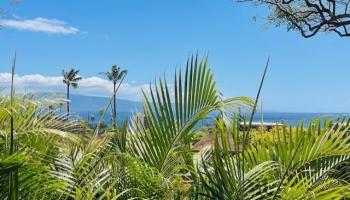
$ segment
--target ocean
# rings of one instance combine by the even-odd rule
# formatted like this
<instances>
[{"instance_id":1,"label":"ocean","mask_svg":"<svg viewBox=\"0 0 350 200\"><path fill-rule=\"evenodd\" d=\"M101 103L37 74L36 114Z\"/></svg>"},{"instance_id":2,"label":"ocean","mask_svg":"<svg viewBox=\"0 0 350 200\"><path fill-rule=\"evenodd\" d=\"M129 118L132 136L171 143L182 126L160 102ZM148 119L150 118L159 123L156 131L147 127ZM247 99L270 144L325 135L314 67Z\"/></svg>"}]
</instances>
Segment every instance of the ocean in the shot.
<instances>
[{"instance_id":1,"label":"ocean","mask_svg":"<svg viewBox=\"0 0 350 200\"><path fill-rule=\"evenodd\" d=\"M332 119L334 120L346 118L350 117L350 113L291 113L275 112L272 112L268 113L264 113L262 116L261 113L256 113L254 121L261 121L262 117L264 122L272 122L283 123L287 125L294 126L296 126L301 123L304 122L305 125L309 124L310 120L315 120L320 118L325 119Z\"/></svg>"},{"instance_id":2,"label":"ocean","mask_svg":"<svg viewBox=\"0 0 350 200\"><path fill-rule=\"evenodd\" d=\"M294 127L303 122L306 126L311 120L320 118L325 119L331 119L335 120L339 118L350 117L350 113L298 113L276 112L267 112L262 115L260 113L256 113L254 120L260 122L262 118L264 122L284 123L285 124ZM77 112L76 115L83 119L92 123L97 123L99 120L99 116L97 112ZM117 122L120 123L123 118L130 118L132 114L131 112L118 112L117 115ZM110 111L104 115L104 121L107 125L111 123L111 115ZM200 122L200 124L205 125L211 124L213 121L213 117L208 117L208 118ZM90 116L89 121L88 116ZM94 120L91 119L94 118Z\"/></svg>"}]
</instances>

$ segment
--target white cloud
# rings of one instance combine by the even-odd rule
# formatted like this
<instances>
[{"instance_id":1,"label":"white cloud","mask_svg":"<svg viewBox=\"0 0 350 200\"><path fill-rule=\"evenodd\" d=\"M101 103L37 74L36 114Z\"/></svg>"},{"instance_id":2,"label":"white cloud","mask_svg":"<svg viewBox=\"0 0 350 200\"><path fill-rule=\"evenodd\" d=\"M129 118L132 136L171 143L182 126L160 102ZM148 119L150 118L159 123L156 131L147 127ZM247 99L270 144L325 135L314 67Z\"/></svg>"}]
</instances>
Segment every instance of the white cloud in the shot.
<instances>
[{"instance_id":1,"label":"white cloud","mask_svg":"<svg viewBox=\"0 0 350 200\"><path fill-rule=\"evenodd\" d=\"M66 90L66 88L62 81L62 77L58 76L45 76L38 74L33 74L29 75L15 75L15 80L14 78L16 93L31 92L60 92L64 93ZM85 95L98 96L110 96L113 90L112 84L107 80L94 76L83 78L79 83L79 87L76 89L71 89L72 93ZM141 89L143 89L147 92L150 85L146 84L123 83L120 88L118 92L118 97L123 99L127 99L136 101L140 101L142 96ZM3 88L4 92L8 92L10 87L11 79L11 73L0 73L0 92Z\"/></svg>"},{"instance_id":2,"label":"white cloud","mask_svg":"<svg viewBox=\"0 0 350 200\"><path fill-rule=\"evenodd\" d=\"M50 19L39 17L32 19L22 19L18 18L14 19L4 19L0 20L0 25L6 27L13 28L19 30L25 30L29 31L42 32L56 34L77 34L79 31L79 29L71 26L68 26L66 22L55 19Z\"/></svg>"}]
</instances>

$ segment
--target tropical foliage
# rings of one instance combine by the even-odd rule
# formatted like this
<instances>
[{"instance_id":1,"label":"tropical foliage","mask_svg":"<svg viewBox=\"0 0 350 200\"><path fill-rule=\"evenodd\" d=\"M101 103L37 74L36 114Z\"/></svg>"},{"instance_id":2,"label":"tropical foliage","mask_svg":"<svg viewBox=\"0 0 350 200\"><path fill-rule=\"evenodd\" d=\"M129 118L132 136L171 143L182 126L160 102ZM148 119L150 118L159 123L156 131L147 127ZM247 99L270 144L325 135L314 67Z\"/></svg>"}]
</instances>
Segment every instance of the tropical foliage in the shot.
<instances>
[{"instance_id":1,"label":"tropical foliage","mask_svg":"<svg viewBox=\"0 0 350 200\"><path fill-rule=\"evenodd\" d=\"M195 56L188 60L184 73L177 71L174 76L174 81L171 85L166 78L161 78L144 91L144 117L133 117L130 122L126 120L114 128L110 127L101 131L98 125L95 130L76 120L66 120L65 115L58 112L61 102L30 95L0 97L0 199L7 199L236 199L343 199L350 198L349 172L350 141L348 121L314 121L304 127L302 123L296 128L279 127L265 133L267 136L255 136L256 132L251 130L251 120L242 122L235 114L238 106L251 111L255 111L263 80L255 101L245 97L223 98L217 89L213 74L209 68L207 59L200 60ZM198 150L194 150L194 141L198 141L197 129L210 131L213 139L211 147ZM211 127L204 129L200 121L211 117L215 122Z\"/></svg>"}]
</instances>

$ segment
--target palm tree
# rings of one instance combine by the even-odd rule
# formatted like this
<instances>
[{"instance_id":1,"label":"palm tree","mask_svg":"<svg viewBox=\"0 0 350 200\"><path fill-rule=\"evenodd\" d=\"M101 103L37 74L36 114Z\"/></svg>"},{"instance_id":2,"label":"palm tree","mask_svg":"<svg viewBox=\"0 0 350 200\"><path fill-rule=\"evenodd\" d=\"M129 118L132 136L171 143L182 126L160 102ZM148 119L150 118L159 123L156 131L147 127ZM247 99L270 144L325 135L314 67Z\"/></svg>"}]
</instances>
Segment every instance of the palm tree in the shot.
<instances>
[{"instance_id":1,"label":"palm tree","mask_svg":"<svg viewBox=\"0 0 350 200\"><path fill-rule=\"evenodd\" d=\"M62 70L63 82L64 83L67 85L67 119L69 115L69 102L70 86L74 87L72 88L77 88L78 86L78 81L82 80L82 77L78 76L79 70L76 70L72 68L71 69L66 71L67 70Z\"/></svg>"},{"instance_id":2,"label":"palm tree","mask_svg":"<svg viewBox=\"0 0 350 200\"><path fill-rule=\"evenodd\" d=\"M121 68L116 65L112 65L111 70L107 72L101 72L101 74L105 76L108 80L113 82L113 121L113 125L115 128L116 124L116 94L119 87L125 77L127 73L127 70L121 70ZM116 85L119 84L118 86Z\"/></svg>"}]
</instances>

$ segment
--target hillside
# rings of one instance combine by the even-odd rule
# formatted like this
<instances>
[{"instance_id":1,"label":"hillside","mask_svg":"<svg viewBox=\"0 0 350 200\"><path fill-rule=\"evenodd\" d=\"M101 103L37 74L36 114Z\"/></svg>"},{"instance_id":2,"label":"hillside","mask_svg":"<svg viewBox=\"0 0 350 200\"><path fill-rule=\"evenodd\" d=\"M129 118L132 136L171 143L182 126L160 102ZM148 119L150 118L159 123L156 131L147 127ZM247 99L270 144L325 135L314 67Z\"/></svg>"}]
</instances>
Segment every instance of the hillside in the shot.
<instances>
[{"instance_id":1,"label":"hillside","mask_svg":"<svg viewBox=\"0 0 350 200\"><path fill-rule=\"evenodd\" d=\"M104 97L88 96L73 94L72 94L70 98L71 102L71 111L74 112L96 112L100 110L105 108L107 106L109 102L109 98ZM123 99L117 99L117 111L120 112L127 112L138 111L142 110L142 103Z\"/></svg>"}]
</instances>

